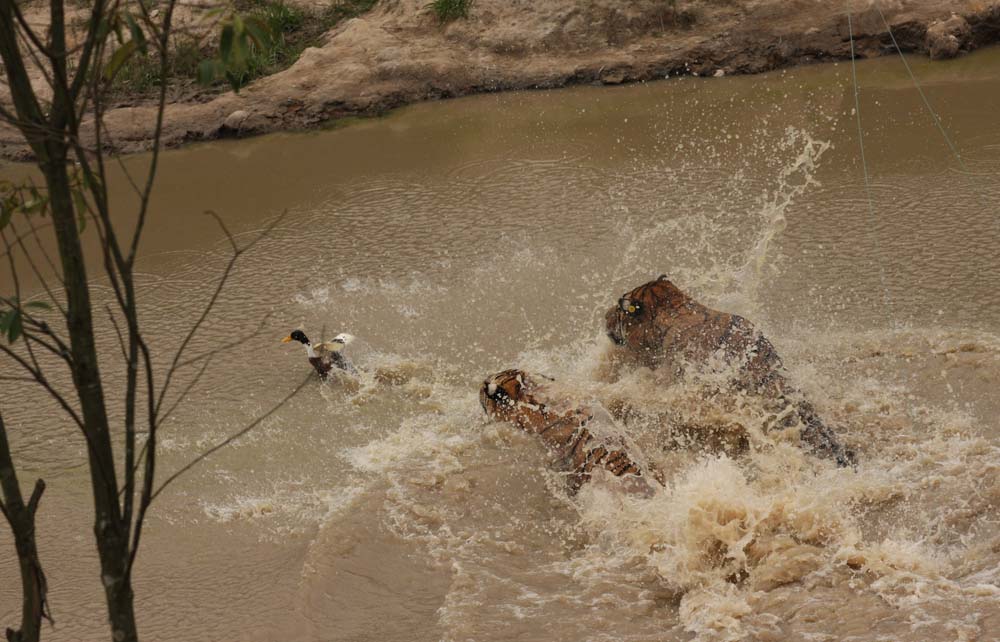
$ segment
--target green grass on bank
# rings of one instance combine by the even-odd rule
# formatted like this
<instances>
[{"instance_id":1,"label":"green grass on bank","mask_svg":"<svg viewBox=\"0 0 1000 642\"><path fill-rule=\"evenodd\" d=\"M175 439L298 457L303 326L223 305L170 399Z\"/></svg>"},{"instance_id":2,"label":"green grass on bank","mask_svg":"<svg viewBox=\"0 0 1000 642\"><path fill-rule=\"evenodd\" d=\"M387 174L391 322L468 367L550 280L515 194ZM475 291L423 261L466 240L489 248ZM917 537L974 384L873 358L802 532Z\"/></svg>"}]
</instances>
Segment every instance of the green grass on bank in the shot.
<instances>
[{"instance_id":1,"label":"green grass on bank","mask_svg":"<svg viewBox=\"0 0 1000 642\"><path fill-rule=\"evenodd\" d=\"M255 17L265 24L270 34L269 42L252 49L245 68L236 79L239 86L243 86L257 78L275 73L291 66L307 47L319 45L323 35L342 21L362 15L372 9L379 0L335 0L319 11L308 11L280 0L235 0L234 9L242 15ZM179 34L175 39L167 76L175 84L193 86L201 61L218 56L218 34L210 34L202 45L191 36ZM112 89L113 98L121 100L131 97L145 97L155 92L160 86L159 61L151 51L148 55L135 55L124 64L115 78ZM220 89L227 87L226 83L220 80L216 85Z\"/></svg>"},{"instance_id":2,"label":"green grass on bank","mask_svg":"<svg viewBox=\"0 0 1000 642\"><path fill-rule=\"evenodd\" d=\"M440 23L444 23L453 21L459 18L466 18L473 0L433 0L430 6L433 12L437 17Z\"/></svg>"}]
</instances>

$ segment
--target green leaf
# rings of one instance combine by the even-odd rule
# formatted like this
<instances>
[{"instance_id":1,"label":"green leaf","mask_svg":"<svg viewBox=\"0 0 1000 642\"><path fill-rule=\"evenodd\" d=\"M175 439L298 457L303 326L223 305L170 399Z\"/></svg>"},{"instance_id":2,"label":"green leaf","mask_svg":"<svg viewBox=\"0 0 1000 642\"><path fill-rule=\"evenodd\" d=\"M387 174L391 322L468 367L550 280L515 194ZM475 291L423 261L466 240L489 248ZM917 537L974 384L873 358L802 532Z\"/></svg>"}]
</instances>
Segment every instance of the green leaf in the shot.
<instances>
[{"instance_id":1,"label":"green leaf","mask_svg":"<svg viewBox=\"0 0 1000 642\"><path fill-rule=\"evenodd\" d=\"M106 80L112 80L118 71L128 58L132 56L137 48L136 40L130 40L117 49L112 56L106 68L104 73Z\"/></svg>"},{"instance_id":2,"label":"green leaf","mask_svg":"<svg viewBox=\"0 0 1000 642\"><path fill-rule=\"evenodd\" d=\"M25 305L26 308L31 308L43 310L47 311L52 309L48 303L41 301L33 301L26 304Z\"/></svg>"},{"instance_id":3,"label":"green leaf","mask_svg":"<svg viewBox=\"0 0 1000 642\"><path fill-rule=\"evenodd\" d=\"M13 343L18 339L22 332L23 328L20 310L14 310L9 313L10 318L7 329L7 337L9 343Z\"/></svg>"},{"instance_id":4,"label":"green leaf","mask_svg":"<svg viewBox=\"0 0 1000 642\"><path fill-rule=\"evenodd\" d=\"M82 185L89 190L94 191L101 188L101 178L96 174L89 174L85 172L81 172L80 175Z\"/></svg>"},{"instance_id":5,"label":"green leaf","mask_svg":"<svg viewBox=\"0 0 1000 642\"><path fill-rule=\"evenodd\" d=\"M9 323L10 314L13 311L5 310L0 312L0 334L6 334Z\"/></svg>"},{"instance_id":6,"label":"green leaf","mask_svg":"<svg viewBox=\"0 0 1000 642\"><path fill-rule=\"evenodd\" d=\"M220 43L219 48L221 60L228 66L231 57L234 38L234 30L232 24L227 24L222 29L220 37Z\"/></svg>"},{"instance_id":7,"label":"green leaf","mask_svg":"<svg viewBox=\"0 0 1000 642\"><path fill-rule=\"evenodd\" d=\"M117 42L121 45L124 44L124 35L122 25L119 14L113 14L110 18L111 23L111 27L115 33Z\"/></svg>"},{"instance_id":8,"label":"green leaf","mask_svg":"<svg viewBox=\"0 0 1000 642\"><path fill-rule=\"evenodd\" d=\"M238 37L243 35L244 31L244 22L242 17L238 13L234 13L232 19L232 23L234 31L234 35Z\"/></svg>"},{"instance_id":9,"label":"green leaf","mask_svg":"<svg viewBox=\"0 0 1000 642\"><path fill-rule=\"evenodd\" d=\"M225 68L220 60L214 58L202 61L199 65L197 74L198 80L201 84L208 85L212 83L225 74Z\"/></svg>"},{"instance_id":10,"label":"green leaf","mask_svg":"<svg viewBox=\"0 0 1000 642\"><path fill-rule=\"evenodd\" d=\"M225 77L229 83L234 92L238 94L241 85L239 77L228 71L225 72Z\"/></svg>"},{"instance_id":11,"label":"green leaf","mask_svg":"<svg viewBox=\"0 0 1000 642\"><path fill-rule=\"evenodd\" d=\"M249 58L249 42L245 28L245 23L239 14L233 14L231 25L227 25L227 28L231 27L231 36L228 49L223 51L220 43L221 57L229 72L243 72L247 67L247 62ZM226 34L226 28L223 29L223 38Z\"/></svg>"},{"instance_id":12,"label":"green leaf","mask_svg":"<svg viewBox=\"0 0 1000 642\"><path fill-rule=\"evenodd\" d=\"M38 193L37 190L33 190L35 194L31 200L24 201L17 209L26 214L38 213L46 207L48 200L46 196Z\"/></svg>"},{"instance_id":13,"label":"green leaf","mask_svg":"<svg viewBox=\"0 0 1000 642\"><path fill-rule=\"evenodd\" d=\"M136 42L138 50L144 55L148 54L147 41L145 35L130 13L126 13L125 18L131 32L132 40Z\"/></svg>"},{"instance_id":14,"label":"green leaf","mask_svg":"<svg viewBox=\"0 0 1000 642\"><path fill-rule=\"evenodd\" d=\"M250 55L249 46L249 42L245 32L241 31L235 39L233 44L232 57L229 66L233 70L242 72L246 69L248 60Z\"/></svg>"},{"instance_id":15,"label":"green leaf","mask_svg":"<svg viewBox=\"0 0 1000 642\"><path fill-rule=\"evenodd\" d=\"M245 27L247 35L257 49L261 50L271 43L273 35L267 25L259 18L255 16L248 16L245 21Z\"/></svg>"},{"instance_id":16,"label":"green leaf","mask_svg":"<svg viewBox=\"0 0 1000 642\"><path fill-rule=\"evenodd\" d=\"M96 33L95 40L97 42L103 42L107 37L109 35L112 28L109 18L105 17L100 20Z\"/></svg>"},{"instance_id":17,"label":"green leaf","mask_svg":"<svg viewBox=\"0 0 1000 642\"><path fill-rule=\"evenodd\" d=\"M79 229L81 232L86 228L87 215L90 211L89 205L81 189L77 188L72 190L72 195L77 212Z\"/></svg>"},{"instance_id":18,"label":"green leaf","mask_svg":"<svg viewBox=\"0 0 1000 642\"><path fill-rule=\"evenodd\" d=\"M9 223L11 219L13 212L14 208L4 204L0 210L0 230L4 229Z\"/></svg>"}]
</instances>

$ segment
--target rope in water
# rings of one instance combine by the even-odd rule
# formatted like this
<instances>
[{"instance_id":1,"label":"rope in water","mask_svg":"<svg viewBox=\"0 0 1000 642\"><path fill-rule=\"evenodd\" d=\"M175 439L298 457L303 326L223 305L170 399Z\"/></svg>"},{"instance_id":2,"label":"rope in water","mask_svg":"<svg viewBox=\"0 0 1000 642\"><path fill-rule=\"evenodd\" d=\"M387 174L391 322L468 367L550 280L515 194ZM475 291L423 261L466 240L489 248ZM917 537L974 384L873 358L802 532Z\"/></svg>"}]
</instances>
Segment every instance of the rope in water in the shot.
<instances>
[{"instance_id":1,"label":"rope in water","mask_svg":"<svg viewBox=\"0 0 1000 642\"><path fill-rule=\"evenodd\" d=\"M934 123L957 160L962 170L968 172L967 168L958 150L950 137L946 131L939 117L933 108L913 72L901 49L889 24L879 5L875 2L875 7L909 76L920 96Z\"/></svg>"},{"instance_id":2,"label":"rope in water","mask_svg":"<svg viewBox=\"0 0 1000 642\"><path fill-rule=\"evenodd\" d=\"M855 43L853 35L853 27L850 9L847 14L850 42L852 78L854 90L855 109L860 155L864 176L866 194L869 216L873 224L877 219L874 205L870 176L865 153L864 138L862 125L860 101L856 67ZM892 307L885 275L884 261L879 259L878 263L884 303L888 311L887 318L893 318L891 311ZM876 229L875 234L876 247L881 259L883 255L880 236Z\"/></svg>"},{"instance_id":3,"label":"rope in water","mask_svg":"<svg viewBox=\"0 0 1000 642\"><path fill-rule=\"evenodd\" d=\"M967 166L957 147L949 135L937 113L932 106L906 59L885 16L876 2L875 7L910 78L930 116L951 151L955 157L961 170L967 177L973 175ZM979 201L981 206L986 207L985 198L974 188L973 192Z\"/></svg>"},{"instance_id":4,"label":"rope in water","mask_svg":"<svg viewBox=\"0 0 1000 642\"><path fill-rule=\"evenodd\" d=\"M965 176L974 198L978 201L980 207L986 210L989 206L986 199L972 179L973 174L968 168L957 147L947 132L939 116L932 106L910 66L879 4L873 3L902 62L905 69L935 125L958 163L961 173ZM996 217L995 224L998 232L1000 232L1000 217Z\"/></svg>"}]
</instances>

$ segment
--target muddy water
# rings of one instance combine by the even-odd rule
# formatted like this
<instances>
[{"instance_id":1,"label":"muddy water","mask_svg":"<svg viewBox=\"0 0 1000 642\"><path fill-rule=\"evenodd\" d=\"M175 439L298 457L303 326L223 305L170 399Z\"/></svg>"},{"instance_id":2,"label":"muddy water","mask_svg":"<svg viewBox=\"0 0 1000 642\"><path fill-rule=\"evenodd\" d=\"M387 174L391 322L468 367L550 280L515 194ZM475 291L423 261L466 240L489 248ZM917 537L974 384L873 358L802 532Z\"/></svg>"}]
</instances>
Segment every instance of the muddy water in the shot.
<instances>
[{"instance_id":1,"label":"muddy water","mask_svg":"<svg viewBox=\"0 0 1000 642\"><path fill-rule=\"evenodd\" d=\"M287 210L275 233L245 258L194 351L238 342L216 360L162 434L160 471L170 472L269 408L309 371L302 352L277 340L298 326L312 335L355 333L361 385L315 383L259 428L176 482L155 506L141 554L137 590L143 635L149 640L1000 640L1000 286L1000 207L999 49L947 63L911 62L971 171L960 172L897 58L860 64L861 106L875 211L866 205L848 65L825 65L758 77L672 80L636 86L493 95L419 106L331 131L198 146L165 154L141 266L144 321L164 364L226 261L227 245L202 211L212 208L245 240ZM757 416L707 405L694 387L665 387L642 373L604 384L603 312L622 292L662 272L706 303L753 318L777 346L793 378L861 457L856 473L807 457L789 440L761 432ZM613 480L597 479L573 499L563 494L539 443L483 418L475 393L484 375L516 365L555 376L584 397L625 399L663 419L620 427L666 474L668 486L647 500L623 494ZM106 640L80 440L39 394L4 384L2 402L25 478L44 476L49 484L38 525L57 625L46 634L52 640ZM741 426L754 444L750 454L731 458L696 443L681 449L667 436L676 417ZM12 622L19 604L12 543L5 531L0 543L0 619ZM120 178L113 187L124 203L130 194Z\"/></svg>"}]
</instances>

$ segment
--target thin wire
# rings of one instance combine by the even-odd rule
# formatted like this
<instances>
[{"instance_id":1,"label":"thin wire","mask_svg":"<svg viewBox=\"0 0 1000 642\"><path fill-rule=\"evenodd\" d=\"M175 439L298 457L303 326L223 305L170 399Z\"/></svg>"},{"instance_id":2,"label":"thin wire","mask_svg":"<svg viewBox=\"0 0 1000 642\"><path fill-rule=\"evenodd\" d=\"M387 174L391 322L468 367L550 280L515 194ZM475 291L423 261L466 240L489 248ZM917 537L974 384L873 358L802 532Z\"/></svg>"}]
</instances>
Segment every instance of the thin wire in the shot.
<instances>
[{"instance_id":1,"label":"thin wire","mask_svg":"<svg viewBox=\"0 0 1000 642\"><path fill-rule=\"evenodd\" d=\"M874 5L911 80L930 116L955 158L963 175L964 175L974 197L978 202L979 206L985 210L989 209L988 200L981 191L981 189L973 179L973 174L968 168L955 144L947 132L937 113L932 106L911 68L896 39L891 27L877 2ZM1000 215L994 218L994 225L1000 234Z\"/></svg>"},{"instance_id":2,"label":"thin wire","mask_svg":"<svg viewBox=\"0 0 1000 642\"><path fill-rule=\"evenodd\" d=\"M851 14L848 9L847 16L849 30L851 57L851 65L855 104L855 111L861 160L864 174L866 194L869 216L873 223L877 220L872 193L871 184L864 145L858 81L857 80L855 47ZM889 313L888 318L893 318L891 311L892 306L885 277L884 261L879 259L878 263L884 303ZM880 236L875 229L875 238L877 250L881 259L883 255Z\"/></svg>"},{"instance_id":3,"label":"thin wire","mask_svg":"<svg viewBox=\"0 0 1000 642\"><path fill-rule=\"evenodd\" d=\"M907 61L895 37L893 32L882 11L879 5L875 2L875 6L900 57L906 70L939 131L954 155L963 171L969 172L958 150L944 128L940 119L930 103Z\"/></svg>"}]
</instances>

